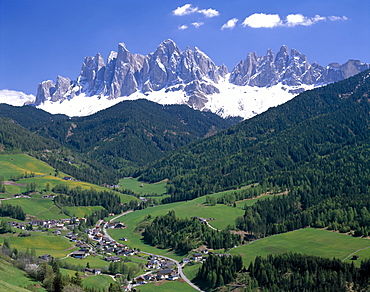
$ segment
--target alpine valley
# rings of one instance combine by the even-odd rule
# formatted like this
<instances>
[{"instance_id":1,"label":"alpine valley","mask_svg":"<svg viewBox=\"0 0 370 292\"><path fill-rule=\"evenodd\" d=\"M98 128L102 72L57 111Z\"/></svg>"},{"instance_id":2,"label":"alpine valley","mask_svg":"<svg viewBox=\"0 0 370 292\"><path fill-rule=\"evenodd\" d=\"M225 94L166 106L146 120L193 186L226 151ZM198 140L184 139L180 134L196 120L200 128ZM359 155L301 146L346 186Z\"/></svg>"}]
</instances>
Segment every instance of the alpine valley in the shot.
<instances>
[{"instance_id":1,"label":"alpine valley","mask_svg":"<svg viewBox=\"0 0 370 292\"><path fill-rule=\"evenodd\" d=\"M51 80L43 81L38 85L36 97L12 91L4 90L0 92L0 101L14 105L32 104L53 114L65 114L69 116L87 116L125 100L145 99L162 104L185 104L194 109L213 112L223 117L236 117L249 118L270 108L284 103L303 91L344 79L370 68L370 64L362 63L358 60L348 60L345 64L332 63L324 67L314 62L311 65L305 55L294 49L289 50L287 46L282 46L275 57L270 48L264 56L259 56L255 53L250 53L229 72L225 65L216 65L206 54L196 47L193 51L188 47L184 52L170 39L162 42L154 52L147 55L134 54L129 51L124 43L119 43L117 52L112 51L105 62L103 57L99 53L92 57L86 57L83 62L80 73L76 80L65 77L58 76L55 83Z\"/></svg>"},{"instance_id":2,"label":"alpine valley","mask_svg":"<svg viewBox=\"0 0 370 292\"><path fill-rule=\"evenodd\" d=\"M100 55L85 58L80 74L75 81L59 76L56 82L48 81L40 83L35 99L22 106L18 105L31 97L24 94L4 92L15 105L0 103L0 291L100 292L131 291L314 291L370 291L370 66L354 60L325 67L309 63L304 55L283 46L275 57L270 49L262 58L252 52L229 73L225 66L217 66L199 49L181 51L172 40L167 40L148 56L131 54L123 44L104 61Z\"/></svg>"}]
</instances>

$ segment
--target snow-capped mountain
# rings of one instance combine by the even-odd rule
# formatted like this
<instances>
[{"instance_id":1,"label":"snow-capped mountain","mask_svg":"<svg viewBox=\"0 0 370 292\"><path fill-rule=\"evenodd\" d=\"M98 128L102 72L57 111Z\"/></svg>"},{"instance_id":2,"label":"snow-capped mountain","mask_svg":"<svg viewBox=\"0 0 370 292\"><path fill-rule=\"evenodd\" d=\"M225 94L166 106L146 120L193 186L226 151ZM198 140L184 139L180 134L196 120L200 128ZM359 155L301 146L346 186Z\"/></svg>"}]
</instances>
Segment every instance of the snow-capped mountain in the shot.
<instances>
[{"instance_id":1,"label":"snow-capped mountain","mask_svg":"<svg viewBox=\"0 0 370 292\"><path fill-rule=\"evenodd\" d=\"M9 104L15 106L22 106L26 104L32 104L35 102L36 98L33 94L28 95L22 92L12 90L2 89L4 90L0 90L0 103L4 103Z\"/></svg>"},{"instance_id":2,"label":"snow-capped mountain","mask_svg":"<svg viewBox=\"0 0 370 292\"><path fill-rule=\"evenodd\" d=\"M131 54L123 43L118 44L118 52L111 52L106 62L100 54L85 58L79 75L75 81L58 75L56 83L50 80L42 82L38 87L35 105L51 113L62 113L72 116L85 116L106 108L124 100L130 100L143 98L163 104L186 104L195 109L212 111L224 117L233 116L251 117L266 110L272 106L276 106L289 100L302 91L318 86L347 78L369 68L370 64L363 64L357 60L350 60L341 65L333 63L324 68L316 63L310 64L305 56L293 48L290 52L286 46L282 46L275 58L273 51L268 49L266 56L259 56L255 53L249 53L246 59L239 62L230 73L224 65L218 66L204 53L196 47L193 51L189 48L183 51L171 40L166 40L159 45L156 51L147 55Z\"/></svg>"}]
</instances>

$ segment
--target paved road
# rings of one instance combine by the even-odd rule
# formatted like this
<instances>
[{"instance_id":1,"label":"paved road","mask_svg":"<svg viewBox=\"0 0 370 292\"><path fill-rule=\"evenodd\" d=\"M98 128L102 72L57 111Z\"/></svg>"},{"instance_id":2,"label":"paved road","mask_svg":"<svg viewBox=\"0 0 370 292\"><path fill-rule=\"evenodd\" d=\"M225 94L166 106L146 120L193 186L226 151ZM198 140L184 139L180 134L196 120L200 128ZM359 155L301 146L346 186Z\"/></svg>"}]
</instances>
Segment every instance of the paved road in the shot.
<instances>
[{"instance_id":1,"label":"paved road","mask_svg":"<svg viewBox=\"0 0 370 292\"><path fill-rule=\"evenodd\" d=\"M107 222L102 228L102 230L104 234L105 238L106 237L110 239L108 240L115 241L108 233L106 229ZM130 210L128 211L127 211L121 214L116 216L109 220L109 222L111 222L115 220L120 217L132 212L134 211Z\"/></svg>"},{"instance_id":2,"label":"paved road","mask_svg":"<svg viewBox=\"0 0 370 292\"><path fill-rule=\"evenodd\" d=\"M173 262L177 265L178 272L182 279L188 284L195 289L199 291L203 292L203 291L189 280L183 272L181 264L178 261L168 257L160 255L157 255L145 252L140 250L140 252L144 254L151 255L155 256L159 258L163 258ZM104 224L103 228L102 228L104 235L110 239L110 240L115 241L112 237L110 237L106 229L106 224ZM134 211L130 210L112 218L109 222L113 221L120 217Z\"/></svg>"},{"instance_id":3,"label":"paved road","mask_svg":"<svg viewBox=\"0 0 370 292\"><path fill-rule=\"evenodd\" d=\"M360 249L358 249L358 250L352 253L342 260L342 262L343 262L360 251L367 249L369 249L370 247L370 246Z\"/></svg>"}]
</instances>

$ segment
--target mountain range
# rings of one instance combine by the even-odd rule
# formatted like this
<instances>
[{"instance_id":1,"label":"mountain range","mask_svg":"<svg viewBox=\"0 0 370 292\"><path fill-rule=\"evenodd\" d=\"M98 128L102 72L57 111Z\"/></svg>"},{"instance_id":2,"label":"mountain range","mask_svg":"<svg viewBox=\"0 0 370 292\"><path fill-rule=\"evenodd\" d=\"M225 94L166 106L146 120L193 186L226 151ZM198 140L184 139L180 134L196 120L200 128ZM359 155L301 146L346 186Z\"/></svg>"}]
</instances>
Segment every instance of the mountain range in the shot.
<instances>
[{"instance_id":1,"label":"mountain range","mask_svg":"<svg viewBox=\"0 0 370 292\"><path fill-rule=\"evenodd\" d=\"M276 107L207 138L183 147L150 165L145 169L136 173L140 180L152 182L159 181L165 178L169 180L168 190L172 197L166 201L176 201L187 200L203 195L228 190L257 182L269 186L277 185L283 188L293 185L309 184L312 189L319 188L318 183L321 184L323 194L344 195L350 192L360 193L363 188L367 189L370 160L369 151L370 139L369 130L370 120L369 115L370 69L348 79L304 92L282 105Z\"/></svg>"},{"instance_id":2,"label":"mountain range","mask_svg":"<svg viewBox=\"0 0 370 292\"><path fill-rule=\"evenodd\" d=\"M217 65L203 52L198 48L182 50L171 40L164 40L155 51L147 55L133 54L129 51L124 43L119 43L117 52L112 51L105 62L101 54L97 54L92 57L85 57L79 75L75 81L66 77L58 76L55 83L51 80L43 81L38 85L36 97L32 104L51 113L60 113L72 116L86 116L111 106L123 100L131 100L143 98L162 104L185 104L197 110L214 112L223 117L234 116L249 118L270 108L286 102L299 93L315 87L345 79L369 68L370 64L350 59L345 64L332 63L324 67L315 62L310 64L305 55L294 49L289 50L287 46L282 46L276 56L270 48L264 56L259 56L255 53L249 53L246 58L238 63L230 73L225 65Z\"/></svg>"}]
</instances>

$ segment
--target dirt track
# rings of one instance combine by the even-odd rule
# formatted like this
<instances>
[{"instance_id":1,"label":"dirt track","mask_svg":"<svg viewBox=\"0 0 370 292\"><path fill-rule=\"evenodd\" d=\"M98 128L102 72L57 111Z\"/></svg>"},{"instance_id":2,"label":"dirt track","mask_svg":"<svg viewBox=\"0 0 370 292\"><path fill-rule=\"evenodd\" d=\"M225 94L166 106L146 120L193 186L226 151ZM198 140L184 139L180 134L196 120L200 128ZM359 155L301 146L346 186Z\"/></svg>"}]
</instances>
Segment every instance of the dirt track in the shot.
<instances>
[{"instance_id":1,"label":"dirt track","mask_svg":"<svg viewBox=\"0 0 370 292\"><path fill-rule=\"evenodd\" d=\"M5 185L20 186L24 187L28 184L26 183L24 183L20 184L13 181L4 181L3 184Z\"/></svg>"}]
</instances>

